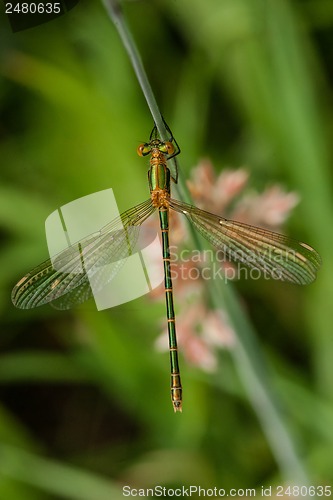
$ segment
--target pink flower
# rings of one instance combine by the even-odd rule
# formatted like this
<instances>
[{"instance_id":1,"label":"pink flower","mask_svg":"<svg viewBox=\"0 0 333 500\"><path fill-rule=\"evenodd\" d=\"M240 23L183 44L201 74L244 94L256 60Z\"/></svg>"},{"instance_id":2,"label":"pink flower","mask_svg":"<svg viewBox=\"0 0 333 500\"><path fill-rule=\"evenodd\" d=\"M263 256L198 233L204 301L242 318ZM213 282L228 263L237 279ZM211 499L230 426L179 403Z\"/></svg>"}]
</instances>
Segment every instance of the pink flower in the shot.
<instances>
[{"instance_id":1,"label":"pink flower","mask_svg":"<svg viewBox=\"0 0 333 500\"><path fill-rule=\"evenodd\" d=\"M212 372L216 370L217 364L217 359L214 347L231 347L234 343L234 334L227 322L225 313L222 311L213 311L206 308L202 301L198 301L190 304L179 314L176 322L178 346L188 362L198 367L207 372ZM159 350L164 350L168 349L167 332L166 328L156 341L156 345Z\"/></svg>"},{"instance_id":2,"label":"pink flower","mask_svg":"<svg viewBox=\"0 0 333 500\"><path fill-rule=\"evenodd\" d=\"M273 186L268 188L261 194L254 194L246 196L238 203L233 213L235 220L275 230L283 224L289 215L291 210L299 203L299 197L295 192L285 193L280 186Z\"/></svg>"},{"instance_id":3,"label":"pink flower","mask_svg":"<svg viewBox=\"0 0 333 500\"><path fill-rule=\"evenodd\" d=\"M206 253L186 252L186 260L180 248L188 236L183 220L171 211L170 226L171 258L171 267L175 294L180 311L176 320L178 344L187 361L205 371L210 372L215 371L217 364L216 348L232 348L235 342L235 334L228 321L227 314L222 310L211 310L206 307L203 296L204 290L204 277L203 270L211 263ZM277 231L299 201L298 194L291 192L286 194L279 185L268 188L261 194L243 194L250 175L244 169L226 170L216 177L210 160L204 160L194 169L188 185L196 205L203 209L219 215L250 224L265 227ZM223 269L223 276L231 279L237 276L234 264L222 261L220 265ZM160 348L167 348L167 328L163 332L155 344ZM161 286L154 294L156 298L165 293ZM153 258L161 261L161 249Z\"/></svg>"},{"instance_id":4,"label":"pink flower","mask_svg":"<svg viewBox=\"0 0 333 500\"><path fill-rule=\"evenodd\" d=\"M209 160L203 160L192 172L191 180L187 181L190 192L198 207L217 214L222 215L225 209L230 203L244 188L248 180L249 175L244 169L232 170L225 170L217 177L216 177L212 164Z\"/></svg>"}]
</instances>

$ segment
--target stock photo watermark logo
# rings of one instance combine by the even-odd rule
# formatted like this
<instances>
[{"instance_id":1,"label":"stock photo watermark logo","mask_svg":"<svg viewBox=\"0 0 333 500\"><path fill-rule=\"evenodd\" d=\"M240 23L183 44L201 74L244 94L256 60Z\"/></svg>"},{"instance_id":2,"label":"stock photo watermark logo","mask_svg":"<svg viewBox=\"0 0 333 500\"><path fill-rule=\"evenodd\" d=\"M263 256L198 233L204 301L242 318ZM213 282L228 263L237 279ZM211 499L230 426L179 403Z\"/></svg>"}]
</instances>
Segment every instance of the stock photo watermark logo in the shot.
<instances>
[{"instance_id":1,"label":"stock photo watermark logo","mask_svg":"<svg viewBox=\"0 0 333 500\"><path fill-rule=\"evenodd\" d=\"M150 258L152 251L156 252L156 246L162 256L162 249L157 231L142 226L139 237L139 227L132 226L126 227L122 222L113 192L111 188L78 199L61 207L49 215L45 222L45 229L49 253L54 269L63 273L84 274L88 277L91 290L98 310L108 309L133 300L150 292L161 284L164 278L162 261L160 265L151 265Z\"/></svg>"},{"instance_id":2,"label":"stock photo watermark logo","mask_svg":"<svg viewBox=\"0 0 333 500\"><path fill-rule=\"evenodd\" d=\"M32 28L51 21L63 15L76 6L79 2L79 0L57 0L15 1L11 1L3 0L4 9L12 30L13 32L17 32Z\"/></svg>"},{"instance_id":3,"label":"stock photo watermark logo","mask_svg":"<svg viewBox=\"0 0 333 500\"><path fill-rule=\"evenodd\" d=\"M245 253L241 249L231 250L228 246L221 250L205 249L204 251L184 249L179 252L178 246L170 246L171 276L173 280L179 279L183 281L192 281L201 280L205 281L214 280L222 280L226 283L231 280L245 279L256 280L262 279L271 280L272 278L276 280L283 280L283 272L282 265L287 257L290 262L299 258L297 252L290 250L282 255L276 254L272 248L268 248L265 253L261 248L260 252L254 250L252 254Z\"/></svg>"}]
</instances>

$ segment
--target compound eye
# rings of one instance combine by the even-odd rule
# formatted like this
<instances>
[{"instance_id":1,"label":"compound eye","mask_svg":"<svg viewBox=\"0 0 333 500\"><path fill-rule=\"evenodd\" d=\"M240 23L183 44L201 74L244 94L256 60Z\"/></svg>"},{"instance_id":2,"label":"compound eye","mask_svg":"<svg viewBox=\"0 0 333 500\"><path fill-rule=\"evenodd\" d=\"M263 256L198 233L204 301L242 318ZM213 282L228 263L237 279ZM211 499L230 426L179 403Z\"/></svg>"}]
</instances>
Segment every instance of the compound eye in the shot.
<instances>
[{"instance_id":1,"label":"compound eye","mask_svg":"<svg viewBox=\"0 0 333 500\"><path fill-rule=\"evenodd\" d=\"M169 153L169 155L174 153L175 151L174 146L171 142L167 141L166 140L165 144L167 152L168 155Z\"/></svg>"},{"instance_id":2,"label":"compound eye","mask_svg":"<svg viewBox=\"0 0 333 500\"><path fill-rule=\"evenodd\" d=\"M137 154L140 156L145 156L150 153L150 146L146 143L142 143L144 144L140 144L137 149Z\"/></svg>"}]
</instances>

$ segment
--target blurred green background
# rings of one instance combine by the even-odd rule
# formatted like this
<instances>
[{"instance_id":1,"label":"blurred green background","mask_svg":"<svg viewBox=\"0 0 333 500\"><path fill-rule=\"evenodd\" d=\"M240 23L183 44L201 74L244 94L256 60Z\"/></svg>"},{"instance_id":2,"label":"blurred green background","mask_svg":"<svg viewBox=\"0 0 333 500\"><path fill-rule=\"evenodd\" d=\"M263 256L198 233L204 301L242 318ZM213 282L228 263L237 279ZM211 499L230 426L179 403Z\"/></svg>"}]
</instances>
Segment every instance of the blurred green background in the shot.
<instances>
[{"instance_id":1,"label":"blurred green background","mask_svg":"<svg viewBox=\"0 0 333 500\"><path fill-rule=\"evenodd\" d=\"M183 415L174 415L169 398L168 354L155 351L154 344L164 316L164 303L150 303L144 297L114 309L97 313L92 302L66 313L47 306L28 311L16 310L9 299L12 286L29 270L48 257L43 222L59 205L112 186L121 211L148 198L145 162L136 155L137 144L148 139L153 122L117 32L99 3L82 1L64 17L25 31L13 33L2 11L0 31L0 164L0 296L1 318L0 353L0 498L32 500L64 498L93 500L122 498L122 484L138 487L197 485L208 488L259 488L263 485L283 484L282 474L227 352L221 352L218 372L209 376L181 361L185 396ZM227 167L246 166L251 174L250 187L260 190L277 182L301 195L301 202L288 222L287 233L316 247L324 263L316 283L306 288L266 282L236 283L244 309L251 318L272 374L272 384L311 484L329 485L333 480L333 361L332 306L333 302L332 155L333 3L329 0L211 0L131 1L123 7L159 104L182 149L180 161L185 177L203 156L211 158L218 172Z\"/></svg>"}]
</instances>

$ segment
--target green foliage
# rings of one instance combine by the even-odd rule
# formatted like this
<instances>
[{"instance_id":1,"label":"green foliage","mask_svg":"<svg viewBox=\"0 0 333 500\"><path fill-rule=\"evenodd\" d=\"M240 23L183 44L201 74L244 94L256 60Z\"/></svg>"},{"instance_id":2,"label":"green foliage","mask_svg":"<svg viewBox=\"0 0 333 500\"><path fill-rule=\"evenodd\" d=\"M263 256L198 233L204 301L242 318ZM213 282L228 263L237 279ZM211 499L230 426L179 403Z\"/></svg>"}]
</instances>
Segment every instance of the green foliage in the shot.
<instances>
[{"instance_id":1,"label":"green foliage","mask_svg":"<svg viewBox=\"0 0 333 500\"><path fill-rule=\"evenodd\" d=\"M47 216L56 208L79 197L112 187L121 211L148 198L145 164L136 156L136 146L147 139L153 124L137 81L116 32L101 5L80 3L64 17L24 32L11 33L6 19L2 19L0 41L1 176L0 199L0 299L1 321L0 352L0 498L34 500L49 498L91 499L120 498L122 483L138 487L197 485L204 487L247 488L282 483L281 473L289 464L277 462L266 440L267 432L281 437L278 423L262 407L259 393L256 419L230 355L222 352L217 373L208 377L181 360L185 393L183 415L174 415L168 396L168 356L153 349L164 313L162 305L142 298L109 311L96 312L92 303L66 313L46 306L32 311L15 310L10 301L10 289L24 273L47 257L43 225ZM332 158L331 67L332 2L322 1L196 0L168 1L151 2L129 2L123 7L160 107L182 150L180 159L184 177L203 155L212 158L217 169L247 165L255 188L278 181L301 195L301 202L290 222L289 232L320 250L324 264L317 282L308 288L256 283L237 285L273 371L266 371L255 343L249 342L260 371L271 378L312 484L332 483L332 414L333 347L331 331L332 263L332 184L330 163ZM248 337L241 309L237 309L241 336Z\"/></svg>"}]
</instances>

